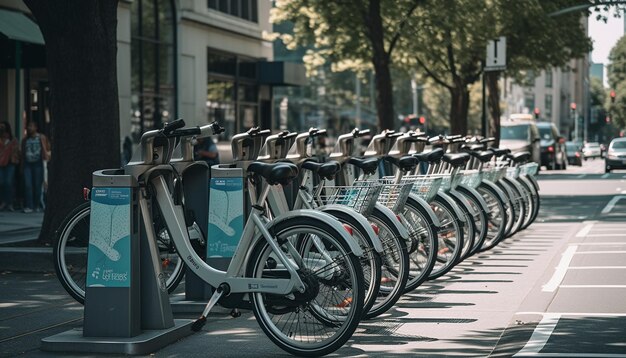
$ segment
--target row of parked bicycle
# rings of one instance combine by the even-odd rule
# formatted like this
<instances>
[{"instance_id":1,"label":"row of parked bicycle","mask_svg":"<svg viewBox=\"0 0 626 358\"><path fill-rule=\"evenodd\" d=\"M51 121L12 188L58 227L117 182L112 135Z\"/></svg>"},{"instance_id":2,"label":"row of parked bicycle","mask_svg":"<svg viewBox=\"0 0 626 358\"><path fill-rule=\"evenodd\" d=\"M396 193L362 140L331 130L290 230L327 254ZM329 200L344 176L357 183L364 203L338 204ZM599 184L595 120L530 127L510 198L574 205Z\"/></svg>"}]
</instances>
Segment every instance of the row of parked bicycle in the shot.
<instances>
[{"instance_id":1,"label":"row of parked bicycle","mask_svg":"<svg viewBox=\"0 0 626 358\"><path fill-rule=\"evenodd\" d=\"M158 131L147 132L142 138L141 157L134 158L124 170L140 179L155 192L151 223L170 291L181 281L185 266L216 289L196 327L200 329L213 305L218 302L227 307L252 309L261 327L271 340L284 350L297 355L323 355L335 351L349 339L362 319L371 319L385 313L406 293L449 272L456 264L476 253L492 248L504 239L529 226L538 214L540 202L536 179L537 163L527 163L530 154L489 147L494 138L451 136L428 137L413 131L402 133L387 130L373 136L364 154L355 152L359 138L370 135L369 131L356 129L338 137L334 148L325 162L319 162L312 157L312 145L326 130L313 128L303 133L280 132L275 134L255 128L232 137L233 163L219 168L242 168L248 183L249 209L241 240L227 271L216 270L201 262L206 254L206 230L187 218L187 230L174 229L175 217L185 217L184 200L168 200L177 185L185 182L179 164L204 165L190 159L190 137L213 135L222 129L216 124L203 127L176 129L184 124L176 122ZM89 220L89 203L85 203L67 218L58 232L54 258L58 276L67 291L80 302L84 302ZM169 174L162 174L163 168L176 162L178 167ZM172 159L173 149L181 145L182 158ZM158 181L149 167L159 168ZM160 144L153 138L163 138Z\"/></svg>"}]
</instances>

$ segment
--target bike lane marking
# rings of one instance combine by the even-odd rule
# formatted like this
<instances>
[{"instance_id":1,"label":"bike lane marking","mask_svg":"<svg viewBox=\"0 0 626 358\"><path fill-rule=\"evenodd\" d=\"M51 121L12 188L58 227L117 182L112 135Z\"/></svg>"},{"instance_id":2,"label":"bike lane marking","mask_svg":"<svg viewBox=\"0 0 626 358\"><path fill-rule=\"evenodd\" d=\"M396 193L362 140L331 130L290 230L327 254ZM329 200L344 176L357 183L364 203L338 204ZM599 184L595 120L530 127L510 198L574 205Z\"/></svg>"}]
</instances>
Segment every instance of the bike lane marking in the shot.
<instances>
[{"instance_id":1,"label":"bike lane marking","mask_svg":"<svg viewBox=\"0 0 626 358\"><path fill-rule=\"evenodd\" d=\"M602 211L601 213L604 214L606 214L610 212L614 207L617 202L622 199L626 198L626 196L620 195L616 195L618 196L615 196L610 200Z\"/></svg>"},{"instance_id":2,"label":"bike lane marking","mask_svg":"<svg viewBox=\"0 0 626 358\"><path fill-rule=\"evenodd\" d=\"M530 338L521 350L512 357L536 356L546 344L558 322L561 316L562 315L551 313L543 313L543 318L536 326Z\"/></svg>"},{"instance_id":3,"label":"bike lane marking","mask_svg":"<svg viewBox=\"0 0 626 358\"><path fill-rule=\"evenodd\" d=\"M561 259L551 279L546 284L542 286L542 292L553 292L557 289L564 278L567 272L568 267L575 254L578 247L577 245L570 245L562 255Z\"/></svg>"},{"instance_id":4,"label":"bike lane marking","mask_svg":"<svg viewBox=\"0 0 626 358\"><path fill-rule=\"evenodd\" d=\"M594 225L597 221L589 221L576 235L576 237L584 237L590 232Z\"/></svg>"}]
</instances>

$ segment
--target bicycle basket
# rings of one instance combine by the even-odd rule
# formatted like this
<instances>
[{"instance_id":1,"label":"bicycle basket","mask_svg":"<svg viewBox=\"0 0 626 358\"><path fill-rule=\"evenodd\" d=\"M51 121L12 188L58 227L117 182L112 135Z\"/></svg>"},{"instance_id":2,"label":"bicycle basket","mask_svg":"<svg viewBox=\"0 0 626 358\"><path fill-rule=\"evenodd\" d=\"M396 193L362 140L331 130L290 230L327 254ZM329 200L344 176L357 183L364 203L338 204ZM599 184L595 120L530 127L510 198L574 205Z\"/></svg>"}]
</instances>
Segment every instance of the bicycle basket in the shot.
<instances>
[{"instance_id":1,"label":"bicycle basket","mask_svg":"<svg viewBox=\"0 0 626 358\"><path fill-rule=\"evenodd\" d=\"M520 173L520 168L518 167L508 167L506 173L506 177L514 179L518 177Z\"/></svg>"},{"instance_id":2,"label":"bicycle basket","mask_svg":"<svg viewBox=\"0 0 626 358\"><path fill-rule=\"evenodd\" d=\"M423 199L428 202L432 200L438 192L442 182L442 178L438 176L424 175L412 175L410 176L404 176L401 181L403 183L408 183L412 184L411 193Z\"/></svg>"},{"instance_id":3,"label":"bicycle basket","mask_svg":"<svg viewBox=\"0 0 626 358\"><path fill-rule=\"evenodd\" d=\"M534 176L538 173L537 172L539 166L538 163L534 162L529 162L531 163L527 163L520 166L520 175L525 175L530 176L530 175Z\"/></svg>"},{"instance_id":4,"label":"bicycle basket","mask_svg":"<svg viewBox=\"0 0 626 358\"><path fill-rule=\"evenodd\" d=\"M364 181L355 181L352 186L325 186L321 193L318 196L319 201L322 205L331 204L335 204L344 205L352 208L366 217L370 215L377 201L377 198L381 190L381 186L378 182Z\"/></svg>"},{"instance_id":5,"label":"bicycle basket","mask_svg":"<svg viewBox=\"0 0 626 358\"><path fill-rule=\"evenodd\" d=\"M412 186L408 183L394 183L395 179L392 177L386 177L379 180L378 182L381 186L381 190L379 195L377 201L395 212L403 212L405 204L411 191Z\"/></svg>"},{"instance_id":6,"label":"bicycle basket","mask_svg":"<svg viewBox=\"0 0 626 358\"><path fill-rule=\"evenodd\" d=\"M439 189L440 191L444 191L446 192L456 188L456 186L460 183L461 177L461 176L457 174L453 176L449 173L445 174L439 174L440 177L441 175L442 181Z\"/></svg>"},{"instance_id":7,"label":"bicycle basket","mask_svg":"<svg viewBox=\"0 0 626 358\"><path fill-rule=\"evenodd\" d=\"M480 184L483 178L483 173L478 171L479 170L463 170L457 175L460 176L460 184L462 184L472 188L477 188Z\"/></svg>"},{"instance_id":8,"label":"bicycle basket","mask_svg":"<svg viewBox=\"0 0 626 358\"><path fill-rule=\"evenodd\" d=\"M483 170L483 178L484 180L488 180L492 182L495 182L503 178L506 174L507 167L492 167Z\"/></svg>"}]
</instances>

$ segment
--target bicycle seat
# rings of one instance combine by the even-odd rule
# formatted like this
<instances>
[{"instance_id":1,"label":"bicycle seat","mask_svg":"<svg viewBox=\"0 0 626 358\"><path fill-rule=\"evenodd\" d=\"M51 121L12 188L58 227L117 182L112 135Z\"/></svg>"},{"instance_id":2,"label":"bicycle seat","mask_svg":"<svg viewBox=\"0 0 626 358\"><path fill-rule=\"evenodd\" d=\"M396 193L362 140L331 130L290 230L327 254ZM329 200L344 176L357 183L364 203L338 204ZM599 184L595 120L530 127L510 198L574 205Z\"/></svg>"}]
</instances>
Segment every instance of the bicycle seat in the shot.
<instances>
[{"instance_id":1,"label":"bicycle seat","mask_svg":"<svg viewBox=\"0 0 626 358\"><path fill-rule=\"evenodd\" d=\"M291 163L280 162L271 164L259 162L254 162L248 166L248 172L256 173L261 176L271 185L281 184L286 186L292 180L298 176L298 169L296 165Z\"/></svg>"},{"instance_id":2,"label":"bicycle seat","mask_svg":"<svg viewBox=\"0 0 626 358\"><path fill-rule=\"evenodd\" d=\"M453 154L444 154L442 158L443 161L448 163L454 167L456 167L460 166L464 164L469 160L470 156L469 154L465 153L455 153Z\"/></svg>"},{"instance_id":3,"label":"bicycle seat","mask_svg":"<svg viewBox=\"0 0 626 358\"><path fill-rule=\"evenodd\" d=\"M432 163L439 162L444 154L444 150L440 148L436 148L429 152L416 154L412 155L416 158L421 162L428 162Z\"/></svg>"},{"instance_id":4,"label":"bicycle seat","mask_svg":"<svg viewBox=\"0 0 626 358\"><path fill-rule=\"evenodd\" d=\"M355 157L348 159L348 163L349 163L361 169L366 174L371 174L375 173L378 167L378 163L379 159L374 157L372 158L353 158Z\"/></svg>"},{"instance_id":5,"label":"bicycle seat","mask_svg":"<svg viewBox=\"0 0 626 358\"><path fill-rule=\"evenodd\" d=\"M341 171L341 165L336 161L331 161L324 163L318 163L313 160L309 160L302 163L302 168L309 170L317 174L321 177L325 179L333 179L338 172Z\"/></svg>"},{"instance_id":6,"label":"bicycle seat","mask_svg":"<svg viewBox=\"0 0 626 358\"><path fill-rule=\"evenodd\" d=\"M525 162L529 159L531 155L530 152L524 151L525 152L520 152L512 154L509 154L507 157L513 160L514 163L521 163Z\"/></svg>"},{"instance_id":7,"label":"bicycle seat","mask_svg":"<svg viewBox=\"0 0 626 358\"><path fill-rule=\"evenodd\" d=\"M408 171L413 169L417 166L418 162L418 159L410 155L406 155L398 159L390 156L385 157L385 159L399 168L403 171Z\"/></svg>"},{"instance_id":8,"label":"bicycle seat","mask_svg":"<svg viewBox=\"0 0 626 358\"><path fill-rule=\"evenodd\" d=\"M468 151L465 153L467 153L476 158L480 161L483 162L487 162L494 156L494 152L492 151Z\"/></svg>"},{"instance_id":9,"label":"bicycle seat","mask_svg":"<svg viewBox=\"0 0 626 358\"><path fill-rule=\"evenodd\" d=\"M493 152L496 157L498 157L502 156L511 152L510 150L511 149L490 147L489 150Z\"/></svg>"}]
</instances>

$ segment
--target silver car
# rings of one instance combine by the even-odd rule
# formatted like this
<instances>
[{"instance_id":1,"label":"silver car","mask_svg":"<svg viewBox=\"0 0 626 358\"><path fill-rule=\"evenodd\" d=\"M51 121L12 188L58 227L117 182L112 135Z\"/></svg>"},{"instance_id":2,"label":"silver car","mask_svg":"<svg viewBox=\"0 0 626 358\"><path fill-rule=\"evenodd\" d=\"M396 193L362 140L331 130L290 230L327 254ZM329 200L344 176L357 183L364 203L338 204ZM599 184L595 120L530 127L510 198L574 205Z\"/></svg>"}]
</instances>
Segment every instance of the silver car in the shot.
<instances>
[{"instance_id":1,"label":"silver car","mask_svg":"<svg viewBox=\"0 0 626 358\"><path fill-rule=\"evenodd\" d=\"M582 150L583 152L583 156L585 160L589 158L597 158L601 157L602 153L602 151L599 143L595 142L590 142L585 144L584 145Z\"/></svg>"},{"instance_id":2,"label":"silver car","mask_svg":"<svg viewBox=\"0 0 626 358\"><path fill-rule=\"evenodd\" d=\"M617 138L613 139L609 145L607 153L605 159L605 172L608 173L612 170L617 169L626 169L626 138Z\"/></svg>"}]
</instances>

